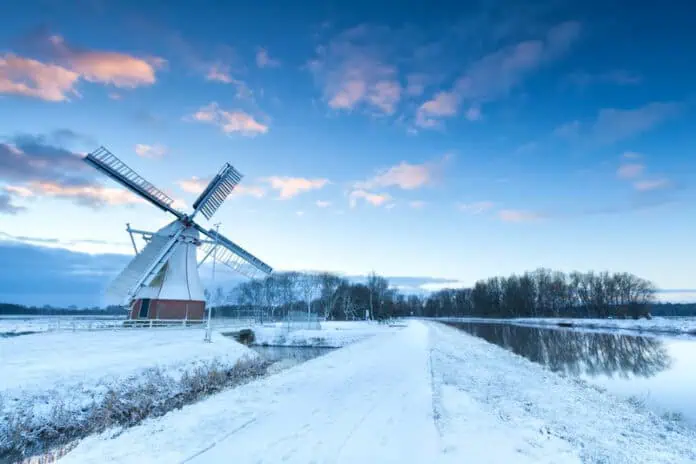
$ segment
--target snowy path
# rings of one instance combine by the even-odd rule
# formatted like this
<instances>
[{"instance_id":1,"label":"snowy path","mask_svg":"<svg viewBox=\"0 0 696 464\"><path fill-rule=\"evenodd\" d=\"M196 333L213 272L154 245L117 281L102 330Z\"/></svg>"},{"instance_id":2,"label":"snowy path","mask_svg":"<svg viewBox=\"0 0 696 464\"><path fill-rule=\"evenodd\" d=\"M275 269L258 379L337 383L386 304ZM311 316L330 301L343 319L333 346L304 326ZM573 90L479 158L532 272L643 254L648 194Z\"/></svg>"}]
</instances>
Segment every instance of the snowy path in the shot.
<instances>
[{"instance_id":1,"label":"snowy path","mask_svg":"<svg viewBox=\"0 0 696 464\"><path fill-rule=\"evenodd\" d=\"M696 453L692 448L696 435L587 386L559 376L495 346L439 324L412 322L405 330L378 335L264 379L233 389L117 434L97 436L86 439L60 462L206 463L227 462L353 463L357 462L404 463L635 462L696 462Z\"/></svg>"}]
</instances>

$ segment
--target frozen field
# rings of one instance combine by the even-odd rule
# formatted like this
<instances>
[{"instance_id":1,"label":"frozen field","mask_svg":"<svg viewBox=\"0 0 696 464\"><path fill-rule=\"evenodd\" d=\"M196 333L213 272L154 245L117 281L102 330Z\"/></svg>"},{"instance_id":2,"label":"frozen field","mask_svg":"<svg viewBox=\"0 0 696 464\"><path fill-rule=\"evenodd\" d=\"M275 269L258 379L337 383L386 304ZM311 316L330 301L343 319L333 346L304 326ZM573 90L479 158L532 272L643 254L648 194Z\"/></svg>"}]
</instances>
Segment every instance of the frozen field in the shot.
<instances>
[{"instance_id":1,"label":"frozen field","mask_svg":"<svg viewBox=\"0 0 696 464\"><path fill-rule=\"evenodd\" d=\"M70 463L103 462L177 462L200 463L230 462L348 462L459 463L463 462L528 463L683 463L696 461L695 432L574 379L562 377L505 350L441 324L412 321L407 327L384 329L372 336L287 370L224 392L126 430L113 430L85 439L60 462Z\"/></svg>"}]
</instances>

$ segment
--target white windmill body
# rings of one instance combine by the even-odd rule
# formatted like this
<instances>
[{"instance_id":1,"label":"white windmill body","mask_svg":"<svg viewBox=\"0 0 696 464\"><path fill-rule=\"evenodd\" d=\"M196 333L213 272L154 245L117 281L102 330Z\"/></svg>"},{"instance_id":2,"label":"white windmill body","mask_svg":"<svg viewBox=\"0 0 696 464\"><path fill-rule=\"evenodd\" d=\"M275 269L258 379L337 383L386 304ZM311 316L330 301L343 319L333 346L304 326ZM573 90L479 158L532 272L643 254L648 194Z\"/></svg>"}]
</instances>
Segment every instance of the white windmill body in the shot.
<instances>
[{"instance_id":1,"label":"white windmill body","mask_svg":"<svg viewBox=\"0 0 696 464\"><path fill-rule=\"evenodd\" d=\"M102 147L83 158L86 162L161 209L176 216L175 220L155 233L127 228L137 254L121 273L116 277L107 290L107 302L127 305L131 319L203 319L205 315L205 299L204 290L197 268L214 252L216 261L227 266L240 273L251 277L272 272L269 266L215 230L206 230L192 220L199 212L209 219L232 191L243 176L227 163L194 203L194 210L189 216L171 207L173 200L137 174L107 150ZM132 234L140 234L148 243L142 250L138 251ZM203 247L205 256L200 263L197 259L197 247Z\"/></svg>"}]
</instances>

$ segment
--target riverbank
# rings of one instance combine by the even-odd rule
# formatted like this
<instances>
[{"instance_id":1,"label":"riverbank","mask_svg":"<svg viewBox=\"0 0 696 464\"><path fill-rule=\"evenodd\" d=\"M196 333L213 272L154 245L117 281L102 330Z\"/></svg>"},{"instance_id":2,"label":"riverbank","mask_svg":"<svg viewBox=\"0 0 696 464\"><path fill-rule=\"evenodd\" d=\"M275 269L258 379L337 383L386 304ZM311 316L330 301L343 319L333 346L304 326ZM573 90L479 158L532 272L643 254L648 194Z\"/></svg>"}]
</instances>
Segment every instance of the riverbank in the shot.
<instances>
[{"instance_id":1,"label":"riverbank","mask_svg":"<svg viewBox=\"0 0 696 464\"><path fill-rule=\"evenodd\" d=\"M682 463L696 460L693 445L696 434L679 423L660 418L640 406L623 401L582 382L553 373L521 357L452 328L435 323L412 321L403 329L386 331L282 372L227 391L126 430L116 429L85 439L60 462L96 462L108 457L111 462L172 462L211 463L228 461L231 457L240 462L464 462L567 463L582 462L643 463Z\"/></svg>"},{"instance_id":2,"label":"riverbank","mask_svg":"<svg viewBox=\"0 0 696 464\"><path fill-rule=\"evenodd\" d=\"M3 364L0 379L0 453L34 452L52 441L72 438L85 428L135 422L150 415L160 415L172 408L186 404L199 396L202 389L214 390L260 374L263 368L255 352L218 334L213 343L203 343L203 330L181 329L144 329L135 331L106 331L50 332L0 339L0 357Z\"/></svg>"},{"instance_id":3,"label":"riverbank","mask_svg":"<svg viewBox=\"0 0 696 464\"><path fill-rule=\"evenodd\" d=\"M505 319L499 318L459 317L450 317L446 318L436 318L435 320L455 322L502 323L536 327L573 327L589 329L600 329L659 334L696 336L696 317L654 317L650 319L609 319L559 318L509 318Z\"/></svg>"}]
</instances>

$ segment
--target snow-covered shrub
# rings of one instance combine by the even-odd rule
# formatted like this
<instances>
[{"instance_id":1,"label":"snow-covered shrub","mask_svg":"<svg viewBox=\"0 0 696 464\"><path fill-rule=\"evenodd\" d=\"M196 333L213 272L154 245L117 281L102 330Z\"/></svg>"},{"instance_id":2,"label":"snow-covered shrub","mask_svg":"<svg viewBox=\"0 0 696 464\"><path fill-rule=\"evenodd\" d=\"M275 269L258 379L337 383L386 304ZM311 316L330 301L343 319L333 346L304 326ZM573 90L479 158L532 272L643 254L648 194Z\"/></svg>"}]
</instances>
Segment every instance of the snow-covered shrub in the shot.
<instances>
[{"instance_id":1,"label":"snow-covered shrub","mask_svg":"<svg viewBox=\"0 0 696 464\"><path fill-rule=\"evenodd\" d=\"M217 360L199 363L176 376L160 368L151 368L117 383L102 382L89 392L82 391L82 386L76 386L68 390L55 390L23 398L10 409L7 400L0 395L0 462L11 461L49 450L94 433L98 433L112 427L131 427L150 417L161 416L174 409L178 409L208 395L264 375L269 363L258 359L248 360L244 359L233 365L225 364Z\"/></svg>"}]
</instances>

